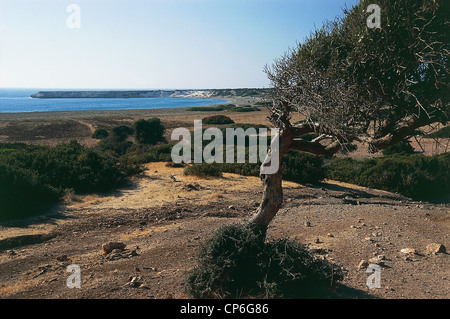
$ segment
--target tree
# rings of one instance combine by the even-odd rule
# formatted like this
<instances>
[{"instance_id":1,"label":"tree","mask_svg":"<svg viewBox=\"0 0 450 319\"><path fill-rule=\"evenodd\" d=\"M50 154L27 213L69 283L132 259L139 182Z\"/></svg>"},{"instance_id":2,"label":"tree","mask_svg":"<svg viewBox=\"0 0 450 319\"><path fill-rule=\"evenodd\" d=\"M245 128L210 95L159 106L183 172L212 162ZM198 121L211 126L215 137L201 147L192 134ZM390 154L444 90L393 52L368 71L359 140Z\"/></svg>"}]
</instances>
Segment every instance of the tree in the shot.
<instances>
[{"instance_id":1,"label":"tree","mask_svg":"<svg viewBox=\"0 0 450 319\"><path fill-rule=\"evenodd\" d=\"M317 154L332 155L341 150L346 151L357 142L367 147L369 151L375 152L407 139L420 127L439 122L444 124L448 121L449 107L449 72L448 68L450 27L447 17L449 3L445 0L404 1L384 0L376 1L381 9L381 27L371 29L366 22L369 15L365 10L374 0L362 0L342 17L327 23L321 28L313 32L304 42L288 52L271 66L266 66L265 71L274 89L274 103L270 107L270 120L279 130L279 148L277 156L281 157L290 150L299 150ZM265 231L282 204L282 167L274 174L261 174L264 189L261 203L249 224ZM305 116L306 120L298 125L293 125L290 120L295 111ZM311 132L319 133L318 137L310 141L298 137L303 134Z\"/></svg>"},{"instance_id":2,"label":"tree","mask_svg":"<svg viewBox=\"0 0 450 319\"><path fill-rule=\"evenodd\" d=\"M156 144L161 141L165 141L163 136L165 129L161 122L159 118L151 118L147 120L143 119L138 120L134 123L136 138L137 141L142 144Z\"/></svg>"},{"instance_id":3,"label":"tree","mask_svg":"<svg viewBox=\"0 0 450 319\"><path fill-rule=\"evenodd\" d=\"M112 136L113 143L118 143L123 142L127 139L129 135L131 135L134 131L132 128L125 125L120 125L113 128L112 132L113 138Z\"/></svg>"},{"instance_id":4,"label":"tree","mask_svg":"<svg viewBox=\"0 0 450 319\"><path fill-rule=\"evenodd\" d=\"M96 129L92 135L92 138L99 139L104 139L108 137L109 135L108 131L105 129L99 128L101 129Z\"/></svg>"}]
</instances>

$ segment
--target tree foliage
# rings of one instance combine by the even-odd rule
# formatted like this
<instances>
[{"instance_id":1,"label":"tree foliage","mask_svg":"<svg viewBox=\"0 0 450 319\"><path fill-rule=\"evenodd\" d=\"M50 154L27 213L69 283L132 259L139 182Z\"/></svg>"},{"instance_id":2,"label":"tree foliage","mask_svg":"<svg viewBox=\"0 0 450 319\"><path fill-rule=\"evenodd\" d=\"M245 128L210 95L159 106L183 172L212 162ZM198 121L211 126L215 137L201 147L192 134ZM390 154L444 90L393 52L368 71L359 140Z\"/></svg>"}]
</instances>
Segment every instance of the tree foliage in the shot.
<instances>
[{"instance_id":1,"label":"tree foliage","mask_svg":"<svg viewBox=\"0 0 450 319\"><path fill-rule=\"evenodd\" d=\"M347 12L343 17L327 23L321 28L315 31L300 45L275 62L272 67L266 67L266 71L275 89L275 96L271 119L281 129L291 127L289 120L292 112L299 112L306 115L310 128L327 135L342 146L357 141L365 142L371 151L375 151L396 143L409 136L415 129L430 123L447 121L449 109L449 73L448 69L450 28L447 15L449 3L444 0L406 1L378 0L381 11L381 29L369 29L366 24L366 9L373 1L364 0Z\"/></svg>"},{"instance_id":2,"label":"tree foliage","mask_svg":"<svg viewBox=\"0 0 450 319\"><path fill-rule=\"evenodd\" d=\"M159 118L151 118L146 120L142 118L134 123L135 132L135 136L137 141L142 144L151 144L155 145L159 142L165 141L163 136L165 129L161 122Z\"/></svg>"}]
</instances>

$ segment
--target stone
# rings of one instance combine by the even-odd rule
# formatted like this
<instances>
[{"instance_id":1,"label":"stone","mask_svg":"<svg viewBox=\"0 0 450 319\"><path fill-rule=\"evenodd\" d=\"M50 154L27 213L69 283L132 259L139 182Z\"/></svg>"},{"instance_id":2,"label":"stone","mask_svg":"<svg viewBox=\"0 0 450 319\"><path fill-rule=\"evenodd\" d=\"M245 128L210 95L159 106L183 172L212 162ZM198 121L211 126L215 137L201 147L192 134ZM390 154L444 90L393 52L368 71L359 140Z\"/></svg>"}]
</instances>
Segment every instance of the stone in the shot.
<instances>
[{"instance_id":1,"label":"stone","mask_svg":"<svg viewBox=\"0 0 450 319\"><path fill-rule=\"evenodd\" d=\"M67 260L67 258L68 260L67 255L63 255L56 257L56 260L62 262Z\"/></svg>"},{"instance_id":2,"label":"stone","mask_svg":"<svg viewBox=\"0 0 450 319\"><path fill-rule=\"evenodd\" d=\"M400 252L404 254L417 254L417 251L413 248L403 248L405 249L401 249Z\"/></svg>"},{"instance_id":3,"label":"stone","mask_svg":"<svg viewBox=\"0 0 450 319\"><path fill-rule=\"evenodd\" d=\"M308 221L307 220L304 224L305 227L311 227L311 223Z\"/></svg>"},{"instance_id":4,"label":"stone","mask_svg":"<svg viewBox=\"0 0 450 319\"><path fill-rule=\"evenodd\" d=\"M368 262L371 264L376 264L382 266L384 265L384 260L385 262L386 258L384 255L377 255L377 256L370 259L369 260Z\"/></svg>"},{"instance_id":5,"label":"stone","mask_svg":"<svg viewBox=\"0 0 450 319\"><path fill-rule=\"evenodd\" d=\"M357 267L357 269L363 269L367 268L369 264L368 263L366 260L361 260Z\"/></svg>"},{"instance_id":6,"label":"stone","mask_svg":"<svg viewBox=\"0 0 450 319\"><path fill-rule=\"evenodd\" d=\"M113 250L117 249L121 251L126 248L126 244L119 242L110 242L102 245L103 252L104 254L108 254L112 252Z\"/></svg>"},{"instance_id":7,"label":"stone","mask_svg":"<svg viewBox=\"0 0 450 319\"><path fill-rule=\"evenodd\" d=\"M16 252L15 251L11 249L12 250L7 250L6 253L11 256L15 256L16 254Z\"/></svg>"},{"instance_id":8,"label":"stone","mask_svg":"<svg viewBox=\"0 0 450 319\"><path fill-rule=\"evenodd\" d=\"M427 248L427 252L434 254L441 253L445 253L446 251L446 249L444 245L435 243L430 243L432 244L427 245L426 250Z\"/></svg>"}]
</instances>

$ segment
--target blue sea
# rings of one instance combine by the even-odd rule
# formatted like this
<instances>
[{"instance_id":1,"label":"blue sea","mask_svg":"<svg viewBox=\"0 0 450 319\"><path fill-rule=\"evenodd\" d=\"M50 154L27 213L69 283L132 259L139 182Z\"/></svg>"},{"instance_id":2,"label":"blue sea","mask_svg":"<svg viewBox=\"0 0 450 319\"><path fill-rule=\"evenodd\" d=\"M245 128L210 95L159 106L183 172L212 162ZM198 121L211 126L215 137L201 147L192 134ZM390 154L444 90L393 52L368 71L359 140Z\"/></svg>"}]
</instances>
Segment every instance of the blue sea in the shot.
<instances>
[{"instance_id":1,"label":"blue sea","mask_svg":"<svg viewBox=\"0 0 450 319\"><path fill-rule=\"evenodd\" d=\"M44 99L30 98L31 94L37 93L39 91L45 91L45 89L0 89L0 113L42 112L59 111L107 110L147 109L175 108L219 104L229 102L224 100L214 99L188 98L132 98L128 99L116 98L84 98L62 99Z\"/></svg>"}]
</instances>

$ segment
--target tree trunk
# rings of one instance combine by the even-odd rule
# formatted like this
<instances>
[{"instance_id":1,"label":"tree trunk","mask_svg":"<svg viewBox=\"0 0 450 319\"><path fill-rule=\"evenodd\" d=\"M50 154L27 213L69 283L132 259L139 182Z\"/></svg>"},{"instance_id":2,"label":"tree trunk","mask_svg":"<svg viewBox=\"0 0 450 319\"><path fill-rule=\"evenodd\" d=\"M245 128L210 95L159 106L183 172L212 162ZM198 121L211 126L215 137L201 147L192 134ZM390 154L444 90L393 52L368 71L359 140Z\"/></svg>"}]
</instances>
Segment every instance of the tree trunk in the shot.
<instances>
[{"instance_id":1,"label":"tree trunk","mask_svg":"<svg viewBox=\"0 0 450 319\"><path fill-rule=\"evenodd\" d=\"M283 200L282 179L282 160L283 156L288 150L293 139L293 136L290 130L285 130L279 134L279 146L278 150L279 162L279 167L276 173L272 174L261 174L261 179L263 183L263 191L262 200L255 214L249 222L249 225L256 228L264 233L272 220L282 205ZM269 152L273 151L272 146ZM271 152L267 155L270 156Z\"/></svg>"},{"instance_id":2,"label":"tree trunk","mask_svg":"<svg viewBox=\"0 0 450 319\"><path fill-rule=\"evenodd\" d=\"M265 231L272 220L278 211L281 207L283 200L282 179L281 166L278 171L274 174L268 175L262 175L261 178L263 182L263 191L262 200L255 214L248 223L252 226L255 226Z\"/></svg>"}]
</instances>

